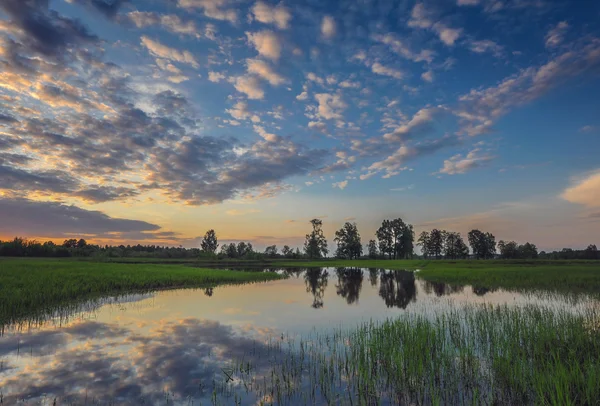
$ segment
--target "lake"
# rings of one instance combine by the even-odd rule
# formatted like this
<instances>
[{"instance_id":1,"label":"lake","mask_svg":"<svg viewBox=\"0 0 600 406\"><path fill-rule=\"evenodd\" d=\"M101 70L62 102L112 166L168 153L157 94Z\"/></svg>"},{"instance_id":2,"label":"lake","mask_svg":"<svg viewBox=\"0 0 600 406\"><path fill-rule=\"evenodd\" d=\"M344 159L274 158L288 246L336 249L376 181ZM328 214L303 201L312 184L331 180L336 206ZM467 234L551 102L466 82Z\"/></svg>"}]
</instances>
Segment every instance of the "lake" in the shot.
<instances>
[{"instance_id":1,"label":"lake","mask_svg":"<svg viewBox=\"0 0 600 406\"><path fill-rule=\"evenodd\" d=\"M468 286L455 286L418 280L418 272L338 268L316 268L307 270L277 270L288 275L286 279L271 282L197 290L192 289L163 291L141 295L132 295L83 305L68 315L62 314L41 323L6 326L0 341L0 391L3 404L31 404L56 405L79 404L143 405L267 404L274 400L234 375L233 370L250 362L255 387L284 350L294 351L304 344L371 321L381 321L409 313L431 318L470 304L505 304L511 307L537 306L577 313L599 305L597 300L582 296L564 296L542 292L522 293ZM288 404L304 404L307 398L299 395L288 399ZM325 404L326 400L317 394L317 404Z\"/></svg>"}]
</instances>

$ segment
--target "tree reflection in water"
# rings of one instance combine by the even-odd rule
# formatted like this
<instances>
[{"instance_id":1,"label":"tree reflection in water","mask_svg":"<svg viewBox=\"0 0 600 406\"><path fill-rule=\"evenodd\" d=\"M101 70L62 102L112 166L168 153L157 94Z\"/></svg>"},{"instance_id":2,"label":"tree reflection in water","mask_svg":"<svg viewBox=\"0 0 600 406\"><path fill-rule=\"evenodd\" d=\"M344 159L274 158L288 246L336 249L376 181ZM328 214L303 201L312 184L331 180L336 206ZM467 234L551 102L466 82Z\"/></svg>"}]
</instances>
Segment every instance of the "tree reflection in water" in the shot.
<instances>
[{"instance_id":1,"label":"tree reflection in water","mask_svg":"<svg viewBox=\"0 0 600 406\"><path fill-rule=\"evenodd\" d=\"M457 293L461 293L465 290L463 285L450 285L443 283L436 282L424 281L423 285L424 291L428 294L434 294L439 297L453 294Z\"/></svg>"},{"instance_id":2,"label":"tree reflection in water","mask_svg":"<svg viewBox=\"0 0 600 406\"><path fill-rule=\"evenodd\" d=\"M348 305L358 303L363 280L363 271L358 268L337 268L336 273L338 278L338 282L336 285L337 294L345 299Z\"/></svg>"},{"instance_id":3,"label":"tree reflection in water","mask_svg":"<svg viewBox=\"0 0 600 406\"><path fill-rule=\"evenodd\" d=\"M378 281L379 271L375 268L369 268L369 280L372 287L378 286L377 285Z\"/></svg>"},{"instance_id":4,"label":"tree reflection in water","mask_svg":"<svg viewBox=\"0 0 600 406\"><path fill-rule=\"evenodd\" d=\"M396 307L404 309L412 302L416 302L416 287L414 273L407 271L401 271L395 270L393 271L382 271L380 277L380 283L379 294L384 300L387 307Z\"/></svg>"},{"instance_id":5,"label":"tree reflection in water","mask_svg":"<svg viewBox=\"0 0 600 406\"><path fill-rule=\"evenodd\" d=\"M317 268L310 268L305 272L304 276L306 287L306 292L313 294L313 302L312 307L316 309L323 307L324 303L323 299L325 291L327 286L329 274L325 269Z\"/></svg>"}]
</instances>

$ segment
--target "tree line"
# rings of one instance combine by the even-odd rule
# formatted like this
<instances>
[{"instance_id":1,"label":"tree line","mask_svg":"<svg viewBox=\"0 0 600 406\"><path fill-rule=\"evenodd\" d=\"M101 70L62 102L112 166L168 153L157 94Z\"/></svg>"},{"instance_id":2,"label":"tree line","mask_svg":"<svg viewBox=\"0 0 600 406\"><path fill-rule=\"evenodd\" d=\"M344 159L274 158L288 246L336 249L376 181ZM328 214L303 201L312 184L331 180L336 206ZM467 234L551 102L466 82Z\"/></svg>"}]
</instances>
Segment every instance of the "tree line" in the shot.
<instances>
[{"instance_id":1,"label":"tree line","mask_svg":"<svg viewBox=\"0 0 600 406\"><path fill-rule=\"evenodd\" d=\"M591 244L584 250L575 250L568 248L552 252L538 252L536 245L529 242L522 244L512 241L497 241L493 234L475 229L468 233L466 243L460 233L436 229L421 232L416 242L413 226L400 218L383 220L381 225L363 249L362 239L356 223L346 222L335 234L333 240L336 246L334 256L341 259L408 259L419 257L430 259L495 259L553 259L573 260L577 259L600 260L600 254L596 246ZM114 258L129 257L194 259L228 259L257 260L283 258L290 259L319 259L326 258L330 251L323 229L322 219L314 219L309 222L311 226L310 232L306 234L302 249L284 245L280 251L276 245L270 245L261 252L255 250L251 242L232 242L220 245L214 229L208 230L200 242L200 248L171 247L152 245L134 245L104 246L89 244L82 238L67 239L60 245L49 241L42 243L17 237L10 241L0 241L0 256L57 257L81 256L88 257L92 256ZM414 251L415 246L420 247L421 256L417 256Z\"/></svg>"}]
</instances>

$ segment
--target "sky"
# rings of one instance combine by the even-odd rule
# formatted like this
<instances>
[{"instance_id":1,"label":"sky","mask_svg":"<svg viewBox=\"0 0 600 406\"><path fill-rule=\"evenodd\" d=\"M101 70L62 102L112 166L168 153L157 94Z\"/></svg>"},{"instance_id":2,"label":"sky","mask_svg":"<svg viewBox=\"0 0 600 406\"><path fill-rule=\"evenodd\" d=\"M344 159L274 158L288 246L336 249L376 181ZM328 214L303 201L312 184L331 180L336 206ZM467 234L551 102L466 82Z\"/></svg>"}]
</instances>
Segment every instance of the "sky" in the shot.
<instances>
[{"instance_id":1,"label":"sky","mask_svg":"<svg viewBox=\"0 0 600 406\"><path fill-rule=\"evenodd\" d=\"M313 218L321 218L329 241L346 220L357 223L365 244L385 218L402 218L418 231L440 228L465 233L474 228L492 232L498 239L534 242L540 249L582 248L600 241L600 3L592 0L362 0L358 1L134 0L0 0L0 239L23 238L60 241L77 236L98 243L153 244L197 247L206 229L215 229L221 242L248 240L260 248L270 244L301 246Z\"/></svg>"}]
</instances>

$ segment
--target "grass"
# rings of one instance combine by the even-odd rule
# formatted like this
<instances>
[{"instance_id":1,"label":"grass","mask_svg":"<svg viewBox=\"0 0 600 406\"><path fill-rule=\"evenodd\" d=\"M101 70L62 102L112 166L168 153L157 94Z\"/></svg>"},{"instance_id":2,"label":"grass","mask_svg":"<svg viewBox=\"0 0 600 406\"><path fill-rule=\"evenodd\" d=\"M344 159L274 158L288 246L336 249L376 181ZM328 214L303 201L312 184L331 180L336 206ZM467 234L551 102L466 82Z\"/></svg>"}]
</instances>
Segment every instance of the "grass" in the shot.
<instances>
[{"instance_id":1,"label":"grass","mask_svg":"<svg viewBox=\"0 0 600 406\"><path fill-rule=\"evenodd\" d=\"M83 262L66 260L8 259L0 261L0 327L42 313L47 314L63 306L79 301L113 295L170 288L189 287L209 287L226 283L231 284L264 281L280 278L276 273L245 272L210 269L203 269L177 265L135 264L124 264Z\"/></svg>"},{"instance_id":2,"label":"grass","mask_svg":"<svg viewBox=\"0 0 600 406\"><path fill-rule=\"evenodd\" d=\"M254 368L249 360L236 363L228 375L235 378L232 384L251 388L258 399L268 399L262 404L341 404L354 405L389 404L459 404L588 405L597 404L600 397L600 309L589 309L578 314L531 306L520 308L487 305L458 308L428 317L408 313L393 321L365 324L347 331L338 331L332 336L315 336L302 339L297 343L286 346L277 342L267 352L263 355L272 360L270 368L265 371ZM263 354L255 354L253 360L258 365Z\"/></svg>"},{"instance_id":3,"label":"grass","mask_svg":"<svg viewBox=\"0 0 600 406\"><path fill-rule=\"evenodd\" d=\"M444 260L326 260L324 261L283 261L273 263L283 267L299 266L312 267L349 267L395 269L419 269L418 277L433 282L441 282L451 284L466 284L491 288L499 288L519 290L540 290L581 293L600 293L600 261L545 261L541 260L525 261L488 260L490 261L462 260L456 261Z\"/></svg>"}]
</instances>

